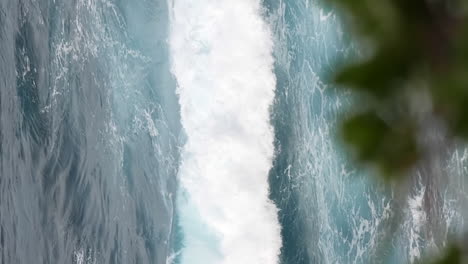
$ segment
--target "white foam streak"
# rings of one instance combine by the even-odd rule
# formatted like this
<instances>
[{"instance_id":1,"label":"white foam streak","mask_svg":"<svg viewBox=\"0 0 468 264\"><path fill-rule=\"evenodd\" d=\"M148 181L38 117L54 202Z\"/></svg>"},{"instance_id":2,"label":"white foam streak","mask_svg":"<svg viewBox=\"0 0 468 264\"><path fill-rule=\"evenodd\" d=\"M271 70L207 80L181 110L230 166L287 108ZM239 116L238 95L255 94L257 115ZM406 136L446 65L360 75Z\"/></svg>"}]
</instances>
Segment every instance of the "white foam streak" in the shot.
<instances>
[{"instance_id":1,"label":"white foam streak","mask_svg":"<svg viewBox=\"0 0 468 264\"><path fill-rule=\"evenodd\" d=\"M183 194L179 195L178 201L180 220L184 235L184 249L181 254L181 263L266 264L278 263L278 257L281 246L280 229L275 205L268 199L268 173L273 159L273 130L269 121L269 108L273 101L276 81L273 73L272 40L268 25L262 20L260 0L176 0L171 3L171 23L170 44L172 56L172 71L177 79L182 121L187 137L183 152L179 178Z\"/></svg>"}]
</instances>

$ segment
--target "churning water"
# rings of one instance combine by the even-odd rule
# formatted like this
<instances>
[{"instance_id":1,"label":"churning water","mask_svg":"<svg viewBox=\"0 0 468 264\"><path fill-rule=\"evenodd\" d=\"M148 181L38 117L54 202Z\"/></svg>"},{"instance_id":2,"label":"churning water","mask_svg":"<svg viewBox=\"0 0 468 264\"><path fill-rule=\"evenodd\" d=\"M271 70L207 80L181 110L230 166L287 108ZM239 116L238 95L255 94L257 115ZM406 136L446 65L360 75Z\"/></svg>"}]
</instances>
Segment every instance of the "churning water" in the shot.
<instances>
[{"instance_id":1,"label":"churning water","mask_svg":"<svg viewBox=\"0 0 468 264\"><path fill-rule=\"evenodd\" d=\"M324 79L336 70L336 63L354 57L359 53L334 11L313 0L0 0L0 264L54 263L261 264L404 263L416 260L428 252L437 252L450 238L464 230L468 201L465 179L468 154L465 148L433 146L437 154L429 158L428 165L415 170L406 190L386 187L357 170L335 140L337 118L349 104L349 96L338 91ZM429 135L437 142L442 135L432 131Z\"/></svg>"}]
</instances>

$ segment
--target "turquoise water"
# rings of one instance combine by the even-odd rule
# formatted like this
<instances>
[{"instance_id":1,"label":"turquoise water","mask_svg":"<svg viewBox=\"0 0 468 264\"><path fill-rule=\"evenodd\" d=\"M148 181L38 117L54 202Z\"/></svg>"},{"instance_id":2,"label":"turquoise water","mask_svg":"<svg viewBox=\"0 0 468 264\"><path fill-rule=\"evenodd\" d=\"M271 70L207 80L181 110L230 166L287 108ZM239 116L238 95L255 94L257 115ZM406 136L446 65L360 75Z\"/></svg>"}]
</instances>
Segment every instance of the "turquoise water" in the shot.
<instances>
[{"instance_id":1,"label":"turquoise water","mask_svg":"<svg viewBox=\"0 0 468 264\"><path fill-rule=\"evenodd\" d=\"M468 202L465 178L468 153L462 144L442 146L442 130L429 120L424 140L432 139L431 153L409 178L407 188L386 187L353 164L336 139L337 119L350 104L352 97L326 81L340 62L358 57L361 50L350 37L335 11L312 0L3 0L0 4L0 263L59 263L96 264L100 263L223 264L408 263L440 250L450 238L463 234Z\"/></svg>"},{"instance_id":2,"label":"turquoise water","mask_svg":"<svg viewBox=\"0 0 468 264\"><path fill-rule=\"evenodd\" d=\"M349 106L352 99L350 94L327 83L327 79L335 72L342 61L356 59L361 51L352 39L335 11L325 7L317 1L307 1L270 0L265 2L275 41L275 73L278 79L275 102L272 115L275 128L275 146L277 153L270 176L271 196L279 208L283 245L281 259L282 263L406 263L414 261L427 254L438 252L446 245L447 240L463 233L466 192L466 185L463 176L466 172L465 158L466 150L442 146L431 146L433 153L412 174L404 187L386 187L373 178L363 169L356 168L337 140L337 122ZM442 134L430 123L426 137L432 138L433 142L442 142Z\"/></svg>"}]
</instances>

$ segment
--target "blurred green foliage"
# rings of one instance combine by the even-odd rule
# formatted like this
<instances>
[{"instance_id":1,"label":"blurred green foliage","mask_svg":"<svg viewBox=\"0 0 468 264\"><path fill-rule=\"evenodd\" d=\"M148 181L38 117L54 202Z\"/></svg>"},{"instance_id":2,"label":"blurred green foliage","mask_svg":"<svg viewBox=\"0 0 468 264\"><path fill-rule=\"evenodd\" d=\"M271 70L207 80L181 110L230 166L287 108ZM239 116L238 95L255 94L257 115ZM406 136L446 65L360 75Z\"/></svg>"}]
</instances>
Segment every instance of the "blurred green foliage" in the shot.
<instances>
[{"instance_id":1,"label":"blurred green foliage","mask_svg":"<svg viewBox=\"0 0 468 264\"><path fill-rule=\"evenodd\" d=\"M424 149L418 142L417 137L421 128L418 125L420 117L409 110L419 103L418 95L429 95L431 113L445 122L451 135L468 139L468 1L456 0L331 0L337 7L342 9L346 22L364 44L364 58L353 64L343 67L335 79L340 86L353 89L366 97L366 109L350 116L343 122L343 137L356 152L358 160L376 165L386 177L391 178L402 174L415 165ZM362 103L358 99L356 102L362 110Z\"/></svg>"},{"instance_id":2,"label":"blurred green foliage","mask_svg":"<svg viewBox=\"0 0 468 264\"><path fill-rule=\"evenodd\" d=\"M458 247L454 246L447 250L445 256L444 256L439 260L435 261L434 264L449 264L462 263L463 259L462 258L462 253L460 249Z\"/></svg>"},{"instance_id":3,"label":"blurred green foliage","mask_svg":"<svg viewBox=\"0 0 468 264\"><path fill-rule=\"evenodd\" d=\"M345 65L335 77L335 81L341 87L355 91L358 96L353 109L361 109L348 115L342 122L342 137L354 153L359 162L377 167L386 180L398 180L417 164L427 151L419 138L425 131L420 122L422 113L412 110L420 104L425 105L424 115L428 115L444 123L451 138L468 139L468 0L330 0L343 16L346 25L362 43L362 57L350 65ZM447 255L436 263L462 263L461 252L457 247L447 249Z\"/></svg>"},{"instance_id":4,"label":"blurred green foliage","mask_svg":"<svg viewBox=\"0 0 468 264\"><path fill-rule=\"evenodd\" d=\"M444 255L434 261L433 261L428 260L416 262L419 264L424 264L428 263L437 264L449 264L466 263L465 261L464 263L462 252L458 246L454 245L451 245L453 246L447 248L447 249Z\"/></svg>"}]
</instances>

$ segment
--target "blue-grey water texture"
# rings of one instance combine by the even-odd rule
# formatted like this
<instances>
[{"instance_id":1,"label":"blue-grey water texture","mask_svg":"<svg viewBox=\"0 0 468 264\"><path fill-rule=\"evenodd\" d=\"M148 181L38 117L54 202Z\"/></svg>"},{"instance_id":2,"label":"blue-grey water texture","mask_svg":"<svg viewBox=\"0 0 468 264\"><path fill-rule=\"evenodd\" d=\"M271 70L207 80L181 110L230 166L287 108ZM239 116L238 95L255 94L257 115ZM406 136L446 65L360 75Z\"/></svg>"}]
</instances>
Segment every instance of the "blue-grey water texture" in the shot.
<instances>
[{"instance_id":1,"label":"blue-grey water texture","mask_svg":"<svg viewBox=\"0 0 468 264\"><path fill-rule=\"evenodd\" d=\"M0 264L40 263L164 263L171 249L170 237L173 224L173 196L178 160L177 142L180 131L177 99L174 92L175 83L170 73L166 41L168 24L166 2L149 0L115 1L95 0L0 0L0 215Z\"/></svg>"},{"instance_id":2,"label":"blue-grey water texture","mask_svg":"<svg viewBox=\"0 0 468 264\"><path fill-rule=\"evenodd\" d=\"M0 0L0 264L59 263L146 263L169 264L174 254L183 249L183 234L179 234L174 202L177 191L177 173L180 162L179 155L183 140L175 80L170 71L170 57L168 44L170 0ZM357 56L358 50L348 38L334 12L319 5L316 0L264 0L265 18L271 27L275 45L276 98L272 109L276 154L270 174L270 197L278 206L283 246L280 253L281 264L345 263L406 263L443 247L449 237L463 230L468 200L463 175L467 173L468 152L463 148L439 148L428 166L418 169L406 190L385 188L354 167L335 140L336 118L349 103L347 95L339 93L325 81L337 62ZM396 217L399 222L398 226L392 225ZM432 136L437 142L438 134L433 132Z\"/></svg>"}]
</instances>

